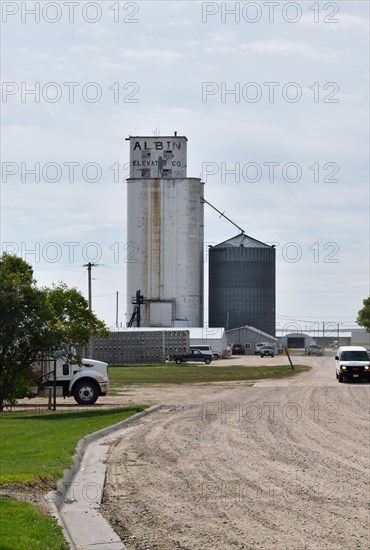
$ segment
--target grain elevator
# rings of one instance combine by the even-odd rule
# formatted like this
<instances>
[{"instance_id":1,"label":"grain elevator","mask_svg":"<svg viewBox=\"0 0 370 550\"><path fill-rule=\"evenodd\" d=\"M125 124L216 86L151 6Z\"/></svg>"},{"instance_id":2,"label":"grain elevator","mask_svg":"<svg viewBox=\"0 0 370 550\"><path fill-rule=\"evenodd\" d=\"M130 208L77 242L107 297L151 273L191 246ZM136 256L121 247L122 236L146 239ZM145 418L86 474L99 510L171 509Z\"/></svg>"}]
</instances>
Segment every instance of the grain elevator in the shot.
<instances>
[{"instance_id":1,"label":"grain elevator","mask_svg":"<svg viewBox=\"0 0 370 550\"><path fill-rule=\"evenodd\" d=\"M140 289L144 301L141 307L141 327L199 327L203 326L203 259L204 223L203 184L200 179L187 177L187 137L174 135L175 136L130 136L130 175L127 181L127 247L130 252L127 259L127 313L131 314L136 293Z\"/></svg>"},{"instance_id":2,"label":"grain elevator","mask_svg":"<svg viewBox=\"0 0 370 550\"><path fill-rule=\"evenodd\" d=\"M275 314L276 288L275 247L264 243L247 235L243 232L223 242L209 248L209 327L216 327L223 326L228 330L248 325L275 337L276 312Z\"/></svg>"}]
</instances>

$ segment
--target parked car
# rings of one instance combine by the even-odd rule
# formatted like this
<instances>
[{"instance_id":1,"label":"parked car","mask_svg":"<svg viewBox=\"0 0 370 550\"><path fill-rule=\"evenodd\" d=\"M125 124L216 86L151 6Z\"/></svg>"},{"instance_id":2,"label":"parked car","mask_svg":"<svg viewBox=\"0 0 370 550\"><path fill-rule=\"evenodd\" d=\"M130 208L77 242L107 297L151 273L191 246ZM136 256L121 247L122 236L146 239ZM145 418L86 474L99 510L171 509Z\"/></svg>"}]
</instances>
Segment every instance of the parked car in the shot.
<instances>
[{"instance_id":1,"label":"parked car","mask_svg":"<svg viewBox=\"0 0 370 550\"><path fill-rule=\"evenodd\" d=\"M269 343L267 342L262 342L255 344L254 350L254 354L256 355L260 354L260 349L261 351L262 346L269 345Z\"/></svg>"},{"instance_id":2,"label":"parked car","mask_svg":"<svg viewBox=\"0 0 370 550\"><path fill-rule=\"evenodd\" d=\"M232 354L235 355L245 355L245 348L243 344L237 343L238 344L233 344L232 349Z\"/></svg>"},{"instance_id":3,"label":"parked car","mask_svg":"<svg viewBox=\"0 0 370 550\"><path fill-rule=\"evenodd\" d=\"M263 345L260 349L260 356L263 357L267 356L274 357L275 353L275 348L273 345L267 344L265 345Z\"/></svg>"},{"instance_id":4,"label":"parked car","mask_svg":"<svg viewBox=\"0 0 370 550\"><path fill-rule=\"evenodd\" d=\"M323 350L323 346L314 344L311 344L307 349L307 355L310 356L323 356L324 352Z\"/></svg>"}]
</instances>

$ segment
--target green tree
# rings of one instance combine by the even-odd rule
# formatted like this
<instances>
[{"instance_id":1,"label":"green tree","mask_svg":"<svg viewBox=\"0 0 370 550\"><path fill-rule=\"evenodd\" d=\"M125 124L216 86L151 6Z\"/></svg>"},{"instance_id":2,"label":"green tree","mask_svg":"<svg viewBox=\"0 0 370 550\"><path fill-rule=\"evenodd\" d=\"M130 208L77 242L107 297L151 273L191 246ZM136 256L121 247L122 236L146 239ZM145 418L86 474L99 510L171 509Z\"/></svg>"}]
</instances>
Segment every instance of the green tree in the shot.
<instances>
[{"instance_id":1,"label":"green tree","mask_svg":"<svg viewBox=\"0 0 370 550\"><path fill-rule=\"evenodd\" d=\"M358 312L357 323L361 326L365 327L366 331L370 333L370 295L369 297L363 300L364 307Z\"/></svg>"},{"instance_id":2,"label":"green tree","mask_svg":"<svg viewBox=\"0 0 370 550\"><path fill-rule=\"evenodd\" d=\"M32 366L41 350L53 351L64 346L71 347L77 344L83 345L87 343L91 335L95 333L102 337L108 336L108 328L89 309L88 302L78 290L68 288L63 282L50 288L37 288L32 268L27 262L16 256L4 254L0 260L0 408L5 400L13 400L26 394L32 374Z\"/></svg>"}]
</instances>

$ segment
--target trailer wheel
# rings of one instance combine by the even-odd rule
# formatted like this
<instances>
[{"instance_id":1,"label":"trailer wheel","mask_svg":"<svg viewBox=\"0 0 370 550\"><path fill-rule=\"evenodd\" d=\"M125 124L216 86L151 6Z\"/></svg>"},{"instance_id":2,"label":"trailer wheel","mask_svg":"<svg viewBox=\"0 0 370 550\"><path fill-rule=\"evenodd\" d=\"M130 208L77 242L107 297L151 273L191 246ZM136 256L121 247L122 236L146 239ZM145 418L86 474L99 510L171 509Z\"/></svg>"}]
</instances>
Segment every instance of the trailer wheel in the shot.
<instances>
[{"instance_id":1,"label":"trailer wheel","mask_svg":"<svg viewBox=\"0 0 370 550\"><path fill-rule=\"evenodd\" d=\"M92 381L83 380L76 383L73 389L73 396L77 403L81 405L90 405L94 404L97 400L100 392L98 387L96 383Z\"/></svg>"}]
</instances>

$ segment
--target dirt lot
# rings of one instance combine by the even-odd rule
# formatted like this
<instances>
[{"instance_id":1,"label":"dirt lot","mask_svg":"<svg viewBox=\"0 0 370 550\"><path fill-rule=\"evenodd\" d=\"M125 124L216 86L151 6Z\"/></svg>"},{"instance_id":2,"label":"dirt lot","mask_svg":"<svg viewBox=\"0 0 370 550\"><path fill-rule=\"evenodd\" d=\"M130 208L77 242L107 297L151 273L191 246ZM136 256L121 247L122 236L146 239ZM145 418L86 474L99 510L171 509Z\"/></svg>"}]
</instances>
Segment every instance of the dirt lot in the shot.
<instances>
[{"instance_id":1,"label":"dirt lot","mask_svg":"<svg viewBox=\"0 0 370 550\"><path fill-rule=\"evenodd\" d=\"M103 512L120 535L129 550L183 549L190 550L226 550L230 549L271 550L366 550L370 547L369 522L370 482L369 465L370 433L369 402L370 384L338 384L335 378L334 359L326 357L299 359L302 363L312 365L314 370L296 378L250 384L235 383L183 386L131 387L120 399L125 402L160 403L163 408L127 430L127 434L112 446L108 467ZM259 357L237 357L231 363L262 364ZM263 360L264 364L282 364L282 357Z\"/></svg>"}]
</instances>

